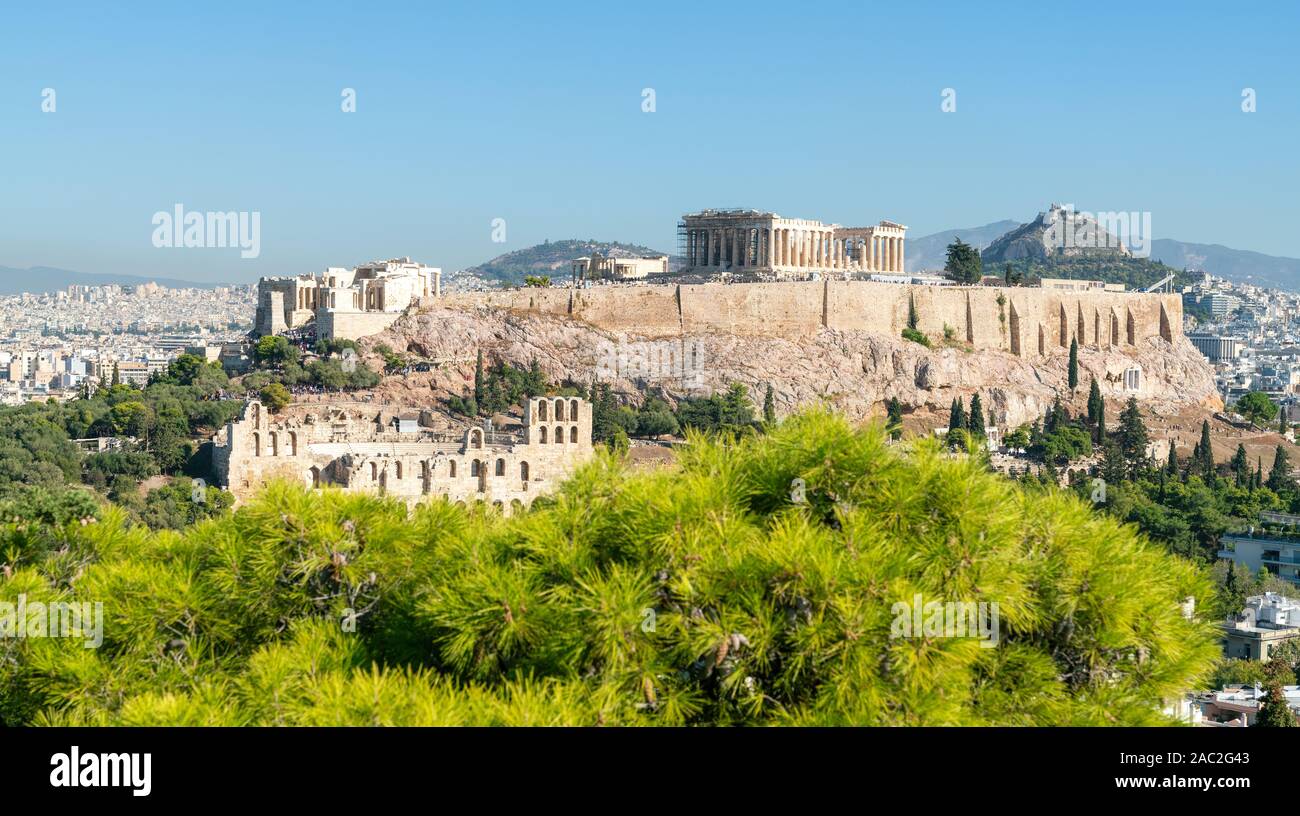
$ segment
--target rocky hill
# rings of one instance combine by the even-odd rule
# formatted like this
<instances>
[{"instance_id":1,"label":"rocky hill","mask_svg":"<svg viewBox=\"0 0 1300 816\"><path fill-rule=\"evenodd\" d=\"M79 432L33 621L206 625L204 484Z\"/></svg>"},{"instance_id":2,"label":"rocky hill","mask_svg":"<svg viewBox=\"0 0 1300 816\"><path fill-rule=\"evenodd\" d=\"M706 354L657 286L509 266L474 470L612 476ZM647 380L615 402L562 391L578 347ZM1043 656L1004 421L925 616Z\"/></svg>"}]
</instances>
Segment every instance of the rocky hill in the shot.
<instances>
[{"instance_id":1,"label":"rocky hill","mask_svg":"<svg viewBox=\"0 0 1300 816\"><path fill-rule=\"evenodd\" d=\"M855 419L881 415L885 399L898 398L910 414L909 423L915 430L943 425L953 397L968 399L977 391L996 424L1013 426L1039 418L1058 395L1066 392L1067 360L1063 353L1036 360L995 351L976 351L935 338L934 350L897 337L870 332L823 329L804 340L708 333L687 336L678 341L652 341L634 334L611 333L565 317L479 306L471 309L437 308L401 317L388 331L365 341L372 348L379 343L428 359L461 360L435 370L387 380L381 390L380 401L415 405L465 392L472 386L475 350L482 348L487 356L526 368L535 358L551 382L590 383L612 344L663 343L697 349L700 375L698 384L667 378L632 379L602 376L627 401L638 402L647 387L659 388L671 399L723 390L732 382L744 383L760 406L766 386L771 383L780 415L812 402L826 401ZM1080 349L1081 382L1095 375L1114 412L1126 396L1121 374L1135 363L1141 366L1145 383L1141 396L1145 411L1164 416L1221 407L1209 365L1185 338L1178 336L1173 346L1155 337L1130 352L1085 347ZM1082 410L1087 392L1086 384L1074 395L1075 410Z\"/></svg>"},{"instance_id":2,"label":"rocky hill","mask_svg":"<svg viewBox=\"0 0 1300 816\"><path fill-rule=\"evenodd\" d=\"M464 270L468 274L476 276L485 281L514 286L521 285L526 276L568 277L570 270L570 261L598 252L604 255L616 255L628 257L657 257L668 253L633 244L572 239L568 240L551 241L506 253L474 267Z\"/></svg>"}]
</instances>

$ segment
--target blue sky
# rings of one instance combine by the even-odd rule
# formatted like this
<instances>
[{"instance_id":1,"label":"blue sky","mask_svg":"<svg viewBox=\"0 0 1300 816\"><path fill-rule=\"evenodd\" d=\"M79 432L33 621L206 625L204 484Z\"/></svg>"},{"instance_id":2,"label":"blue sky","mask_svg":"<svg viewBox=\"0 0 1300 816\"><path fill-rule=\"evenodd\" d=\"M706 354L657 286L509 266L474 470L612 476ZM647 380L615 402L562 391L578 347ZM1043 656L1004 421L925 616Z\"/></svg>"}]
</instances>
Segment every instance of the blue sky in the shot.
<instances>
[{"instance_id":1,"label":"blue sky","mask_svg":"<svg viewBox=\"0 0 1300 816\"><path fill-rule=\"evenodd\" d=\"M544 240L570 237L630 241L671 250L678 215L707 206L749 206L854 226L887 218L908 224L913 236L1007 218L1026 220L1055 200L1089 210L1151 211L1154 235L1300 257L1300 230L1295 230L1300 77L1293 52L1300 15L1293 4L1150 3L1121 5L925 3L368 3L174 3L131 3L123 15L101 5L26 4L5 9L0 27L0 266L48 265L84 271L237 282L403 255L451 270ZM188 209L261 212L261 255L245 260L233 249L157 249L152 244L152 215L179 203ZM1243 114L1240 95L1247 86L1257 91L1258 111ZM357 112L340 111L342 88L356 89ZM942 89L956 90L957 112L941 112ZM43 88L56 90L57 112L41 112ZM491 242L495 218L506 219L506 243ZM656 112L642 112L643 88L655 89Z\"/></svg>"}]
</instances>

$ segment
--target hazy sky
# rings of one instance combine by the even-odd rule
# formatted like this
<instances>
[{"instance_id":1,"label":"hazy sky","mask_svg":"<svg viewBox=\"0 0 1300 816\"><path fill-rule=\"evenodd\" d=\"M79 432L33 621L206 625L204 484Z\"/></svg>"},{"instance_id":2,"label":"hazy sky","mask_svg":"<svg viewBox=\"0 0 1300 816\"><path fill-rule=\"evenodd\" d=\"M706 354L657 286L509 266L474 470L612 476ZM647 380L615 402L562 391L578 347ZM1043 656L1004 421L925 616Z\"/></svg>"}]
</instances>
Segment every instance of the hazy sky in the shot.
<instances>
[{"instance_id":1,"label":"hazy sky","mask_svg":"<svg viewBox=\"0 0 1300 816\"><path fill-rule=\"evenodd\" d=\"M403 255L451 270L550 238L621 240L671 251L678 215L702 207L750 206L852 226L896 219L917 235L1008 218L1027 220L1054 200L1089 210L1150 211L1154 235L1300 257L1296 204L1300 91L1295 4L1072 4L886 3L607 3L214 3L130 3L121 14L107 4L10 3L0 17L0 266L48 265L85 271L241 282ZM242 260L236 248L155 249L152 217L179 204L189 211L257 211L261 218L260 257ZM341 112L343 88L356 91L356 113ZM956 90L956 113L941 111L944 88ZM1242 112L1243 88L1257 93L1257 112ZM505 219L506 243L493 243L492 220ZM55 113L42 112L44 88L54 89ZM642 112L644 88L654 88L655 112Z\"/></svg>"}]
</instances>

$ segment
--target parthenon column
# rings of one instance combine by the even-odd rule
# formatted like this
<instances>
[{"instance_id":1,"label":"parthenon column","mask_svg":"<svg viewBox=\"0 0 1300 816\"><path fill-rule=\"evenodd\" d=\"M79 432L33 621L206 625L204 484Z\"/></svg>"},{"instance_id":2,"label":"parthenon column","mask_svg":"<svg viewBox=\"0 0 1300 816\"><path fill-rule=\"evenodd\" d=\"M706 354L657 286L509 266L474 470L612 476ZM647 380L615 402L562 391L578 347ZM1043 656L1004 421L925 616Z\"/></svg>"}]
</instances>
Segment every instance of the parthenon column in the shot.
<instances>
[{"instance_id":1,"label":"parthenon column","mask_svg":"<svg viewBox=\"0 0 1300 816\"><path fill-rule=\"evenodd\" d=\"M899 272L905 272L905 238L901 236L898 239L898 256Z\"/></svg>"}]
</instances>

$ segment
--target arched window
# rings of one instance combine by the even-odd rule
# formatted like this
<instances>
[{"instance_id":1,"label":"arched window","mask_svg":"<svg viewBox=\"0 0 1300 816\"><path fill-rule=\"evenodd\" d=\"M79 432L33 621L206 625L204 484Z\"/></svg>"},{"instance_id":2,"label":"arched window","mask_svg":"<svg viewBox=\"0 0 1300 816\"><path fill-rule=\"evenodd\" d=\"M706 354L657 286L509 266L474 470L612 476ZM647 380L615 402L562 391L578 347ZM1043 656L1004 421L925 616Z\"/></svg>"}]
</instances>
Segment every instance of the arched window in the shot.
<instances>
[{"instance_id":1,"label":"arched window","mask_svg":"<svg viewBox=\"0 0 1300 816\"><path fill-rule=\"evenodd\" d=\"M278 456L278 437L277 432L273 431L269 435L269 441L268 452L270 456Z\"/></svg>"},{"instance_id":2,"label":"arched window","mask_svg":"<svg viewBox=\"0 0 1300 816\"><path fill-rule=\"evenodd\" d=\"M472 429L470 433L470 443L472 448L481 449L483 442L483 433L481 429Z\"/></svg>"},{"instance_id":3,"label":"arched window","mask_svg":"<svg viewBox=\"0 0 1300 816\"><path fill-rule=\"evenodd\" d=\"M548 419L547 412L548 414L548 402L544 399L538 401L538 418L543 421Z\"/></svg>"},{"instance_id":4,"label":"arched window","mask_svg":"<svg viewBox=\"0 0 1300 816\"><path fill-rule=\"evenodd\" d=\"M576 425L571 427L570 432L570 442L574 444L578 443L578 429Z\"/></svg>"},{"instance_id":5,"label":"arched window","mask_svg":"<svg viewBox=\"0 0 1300 816\"><path fill-rule=\"evenodd\" d=\"M495 473L496 476L505 476L505 461L503 458L499 458L496 462L496 466Z\"/></svg>"},{"instance_id":6,"label":"arched window","mask_svg":"<svg viewBox=\"0 0 1300 816\"><path fill-rule=\"evenodd\" d=\"M309 469L309 478L312 488L320 488L320 468L314 466Z\"/></svg>"},{"instance_id":7,"label":"arched window","mask_svg":"<svg viewBox=\"0 0 1300 816\"><path fill-rule=\"evenodd\" d=\"M296 456L297 452L297 436L296 431L288 431L289 449L289 456Z\"/></svg>"},{"instance_id":8,"label":"arched window","mask_svg":"<svg viewBox=\"0 0 1300 816\"><path fill-rule=\"evenodd\" d=\"M378 470L377 463L372 461L370 464L370 477L372 481L378 480Z\"/></svg>"},{"instance_id":9,"label":"arched window","mask_svg":"<svg viewBox=\"0 0 1300 816\"><path fill-rule=\"evenodd\" d=\"M525 461L520 463L520 479L525 482L529 481L529 464Z\"/></svg>"},{"instance_id":10,"label":"arched window","mask_svg":"<svg viewBox=\"0 0 1300 816\"><path fill-rule=\"evenodd\" d=\"M480 472L480 460L474 459L471 463L471 469L470 476L475 477L479 476Z\"/></svg>"},{"instance_id":11,"label":"arched window","mask_svg":"<svg viewBox=\"0 0 1300 816\"><path fill-rule=\"evenodd\" d=\"M449 476L454 478L456 476L457 466L455 460L449 460Z\"/></svg>"},{"instance_id":12,"label":"arched window","mask_svg":"<svg viewBox=\"0 0 1300 816\"><path fill-rule=\"evenodd\" d=\"M564 420L564 401L561 399L555 399L555 420L560 421Z\"/></svg>"},{"instance_id":13,"label":"arched window","mask_svg":"<svg viewBox=\"0 0 1300 816\"><path fill-rule=\"evenodd\" d=\"M545 444L547 441L547 428L543 425L540 429L540 443Z\"/></svg>"},{"instance_id":14,"label":"arched window","mask_svg":"<svg viewBox=\"0 0 1300 816\"><path fill-rule=\"evenodd\" d=\"M570 399L570 420L577 420L579 413L579 403L577 399Z\"/></svg>"},{"instance_id":15,"label":"arched window","mask_svg":"<svg viewBox=\"0 0 1300 816\"><path fill-rule=\"evenodd\" d=\"M395 464L395 478L399 480L403 478L403 472L402 463L398 460Z\"/></svg>"},{"instance_id":16,"label":"arched window","mask_svg":"<svg viewBox=\"0 0 1300 816\"><path fill-rule=\"evenodd\" d=\"M562 427L557 426L554 430L554 440L555 444L562 444L564 441L564 433Z\"/></svg>"},{"instance_id":17,"label":"arched window","mask_svg":"<svg viewBox=\"0 0 1300 816\"><path fill-rule=\"evenodd\" d=\"M260 433L254 432L252 435L253 448L254 452L253 453L254 457L261 457L261 442Z\"/></svg>"}]
</instances>

